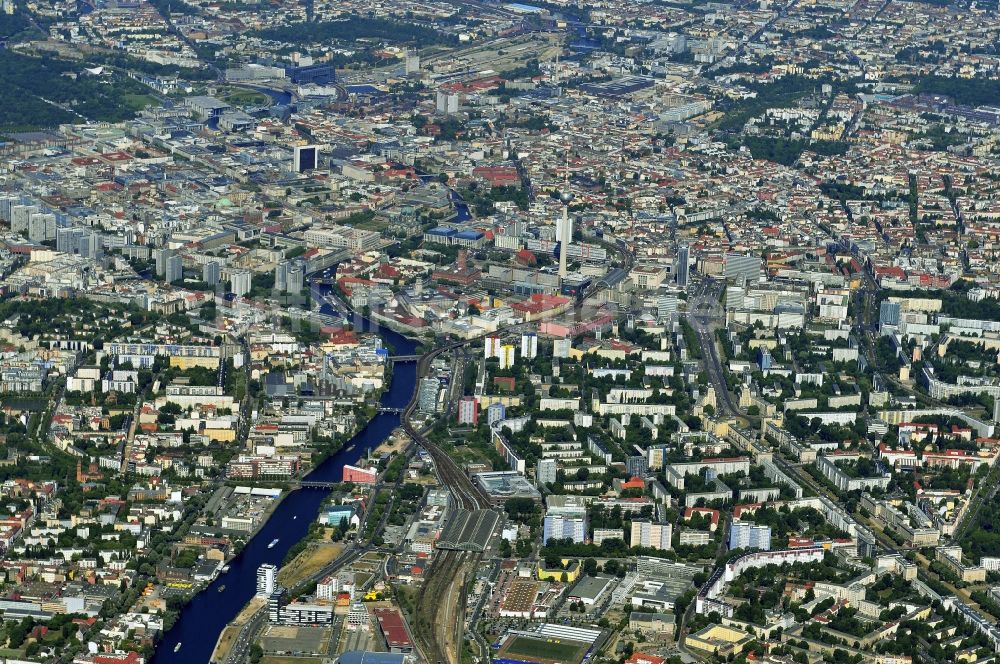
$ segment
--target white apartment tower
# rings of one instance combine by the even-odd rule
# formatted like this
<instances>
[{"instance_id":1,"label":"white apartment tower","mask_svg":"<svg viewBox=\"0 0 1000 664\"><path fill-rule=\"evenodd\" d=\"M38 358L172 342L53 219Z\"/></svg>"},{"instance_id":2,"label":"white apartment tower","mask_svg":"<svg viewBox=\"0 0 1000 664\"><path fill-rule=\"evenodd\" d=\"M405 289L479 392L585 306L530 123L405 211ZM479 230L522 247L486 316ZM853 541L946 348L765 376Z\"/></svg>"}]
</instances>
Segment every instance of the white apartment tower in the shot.
<instances>
[{"instance_id":1,"label":"white apartment tower","mask_svg":"<svg viewBox=\"0 0 1000 664\"><path fill-rule=\"evenodd\" d=\"M486 337L485 338L484 359L489 359L493 357L500 357L501 342L500 337L491 335Z\"/></svg>"},{"instance_id":2,"label":"white apartment tower","mask_svg":"<svg viewBox=\"0 0 1000 664\"><path fill-rule=\"evenodd\" d=\"M256 583L256 596L261 597L268 597L273 594L277 587L277 582L276 578L277 572L277 567L272 564L263 564L258 569Z\"/></svg>"},{"instance_id":3,"label":"white apartment tower","mask_svg":"<svg viewBox=\"0 0 1000 664\"><path fill-rule=\"evenodd\" d=\"M521 340L521 355L526 359L533 359L537 356L538 350L538 338L536 333L527 333L522 335Z\"/></svg>"}]
</instances>

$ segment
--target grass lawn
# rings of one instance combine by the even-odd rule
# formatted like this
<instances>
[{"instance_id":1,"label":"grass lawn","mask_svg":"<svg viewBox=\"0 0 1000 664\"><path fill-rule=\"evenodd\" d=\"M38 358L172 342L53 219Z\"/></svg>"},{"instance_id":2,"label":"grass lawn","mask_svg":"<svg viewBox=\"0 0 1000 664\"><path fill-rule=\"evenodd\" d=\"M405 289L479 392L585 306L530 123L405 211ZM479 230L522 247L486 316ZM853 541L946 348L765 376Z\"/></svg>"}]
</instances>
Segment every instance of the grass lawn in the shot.
<instances>
[{"instance_id":1,"label":"grass lawn","mask_svg":"<svg viewBox=\"0 0 1000 664\"><path fill-rule=\"evenodd\" d=\"M513 639L504 649L507 654L525 656L538 659L565 662L579 662L585 651L585 645L578 642L566 642L554 640L544 640L518 636Z\"/></svg>"},{"instance_id":2,"label":"grass lawn","mask_svg":"<svg viewBox=\"0 0 1000 664\"><path fill-rule=\"evenodd\" d=\"M157 98L150 94L125 94L124 99L126 106L134 110L141 110L152 105L158 105L159 103Z\"/></svg>"},{"instance_id":3,"label":"grass lawn","mask_svg":"<svg viewBox=\"0 0 1000 664\"><path fill-rule=\"evenodd\" d=\"M461 446L451 443L449 447L446 444L447 452L457 463L480 462L490 462L490 457L486 451L474 446Z\"/></svg>"},{"instance_id":4,"label":"grass lawn","mask_svg":"<svg viewBox=\"0 0 1000 664\"><path fill-rule=\"evenodd\" d=\"M352 222L350 225L355 228L377 232L381 232L389 226L388 220L374 216L372 218L365 220Z\"/></svg>"},{"instance_id":5,"label":"grass lawn","mask_svg":"<svg viewBox=\"0 0 1000 664\"><path fill-rule=\"evenodd\" d=\"M221 98L228 103L237 106L257 106L267 104L270 98L265 94L249 88L231 87L221 91Z\"/></svg>"},{"instance_id":6,"label":"grass lawn","mask_svg":"<svg viewBox=\"0 0 1000 664\"><path fill-rule=\"evenodd\" d=\"M278 580L287 587L291 587L306 579L323 568L337 558L344 551L344 544L326 541L312 544L278 572Z\"/></svg>"}]
</instances>

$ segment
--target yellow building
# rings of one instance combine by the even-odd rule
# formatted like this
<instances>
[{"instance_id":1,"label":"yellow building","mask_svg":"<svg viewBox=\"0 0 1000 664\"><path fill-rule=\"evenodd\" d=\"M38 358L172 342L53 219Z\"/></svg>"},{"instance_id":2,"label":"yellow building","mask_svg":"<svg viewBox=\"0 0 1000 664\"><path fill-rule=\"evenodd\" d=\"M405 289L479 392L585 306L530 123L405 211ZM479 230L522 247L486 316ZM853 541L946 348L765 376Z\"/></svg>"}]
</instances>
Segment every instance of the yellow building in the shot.
<instances>
[{"instance_id":1,"label":"yellow building","mask_svg":"<svg viewBox=\"0 0 1000 664\"><path fill-rule=\"evenodd\" d=\"M972 648L967 648L967 649L960 651L955 654L955 661L965 663L970 663L978 660L976 649Z\"/></svg>"},{"instance_id":2,"label":"yellow building","mask_svg":"<svg viewBox=\"0 0 1000 664\"><path fill-rule=\"evenodd\" d=\"M499 365L500 369L505 369L513 367L516 360L515 347L510 344L505 344L500 347L499 356Z\"/></svg>"},{"instance_id":3,"label":"yellow building","mask_svg":"<svg viewBox=\"0 0 1000 664\"><path fill-rule=\"evenodd\" d=\"M170 356L170 366L186 370L195 367L202 367L215 370L219 367L220 358L216 356Z\"/></svg>"},{"instance_id":4,"label":"yellow building","mask_svg":"<svg viewBox=\"0 0 1000 664\"><path fill-rule=\"evenodd\" d=\"M558 582L563 581L563 575L565 575L565 581L569 583L573 582L580 576L581 568L579 561L566 559L560 561L566 568L547 569L544 565L544 562L540 562L538 566L537 575L539 580L555 581Z\"/></svg>"},{"instance_id":5,"label":"yellow building","mask_svg":"<svg viewBox=\"0 0 1000 664\"><path fill-rule=\"evenodd\" d=\"M686 647L708 654L714 654L725 658L730 654L738 654L750 643L754 640L752 636L741 630L719 625L712 625L688 636L685 640Z\"/></svg>"},{"instance_id":6,"label":"yellow building","mask_svg":"<svg viewBox=\"0 0 1000 664\"><path fill-rule=\"evenodd\" d=\"M207 547L204 552L205 558L209 560L221 561L224 562L225 560L225 552L221 548L211 547Z\"/></svg>"},{"instance_id":7,"label":"yellow building","mask_svg":"<svg viewBox=\"0 0 1000 664\"><path fill-rule=\"evenodd\" d=\"M704 424L714 435L720 438L724 438L727 437L730 431L730 426L728 422L724 421L720 421L709 421Z\"/></svg>"},{"instance_id":8,"label":"yellow building","mask_svg":"<svg viewBox=\"0 0 1000 664\"><path fill-rule=\"evenodd\" d=\"M203 430L203 434L213 441L222 442L234 442L236 438L236 430L229 428L207 428Z\"/></svg>"},{"instance_id":9,"label":"yellow building","mask_svg":"<svg viewBox=\"0 0 1000 664\"><path fill-rule=\"evenodd\" d=\"M880 654L875 656L874 660L874 664L912 664L912 657L907 655Z\"/></svg>"},{"instance_id":10,"label":"yellow building","mask_svg":"<svg viewBox=\"0 0 1000 664\"><path fill-rule=\"evenodd\" d=\"M479 404L480 409L484 409L494 404L499 403L506 407L513 407L520 406L521 402L521 396L501 395L480 395L476 397Z\"/></svg>"}]
</instances>

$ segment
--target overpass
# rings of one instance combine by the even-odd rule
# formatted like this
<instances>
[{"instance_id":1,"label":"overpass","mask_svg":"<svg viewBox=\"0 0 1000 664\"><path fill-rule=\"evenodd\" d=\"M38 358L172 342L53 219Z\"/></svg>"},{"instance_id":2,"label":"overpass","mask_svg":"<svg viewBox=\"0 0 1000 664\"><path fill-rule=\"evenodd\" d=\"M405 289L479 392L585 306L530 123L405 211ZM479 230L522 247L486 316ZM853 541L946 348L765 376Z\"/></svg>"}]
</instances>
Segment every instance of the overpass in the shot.
<instances>
[{"instance_id":1,"label":"overpass","mask_svg":"<svg viewBox=\"0 0 1000 664\"><path fill-rule=\"evenodd\" d=\"M419 360L423 356L414 354L412 355L396 355L388 357L388 361L392 363L403 362L414 362Z\"/></svg>"},{"instance_id":2,"label":"overpass","mask_svg":"<svg viewBox=\"0 0 1000 664\"><path fill-rule=\"evenodd\" d=\"M317 278L317 273L320 273L349 258L354 254L350 249L343 248L321 256L309 259L306 266L306 274L305 276L308 281L323 281L323 283L333 283L333 279L328 277L324 278Z\"/></svg>"},{"instance_id":3,"label":"overpass","mask_svg":"<svg viewBox=\"0 0 1000 664\"><path fill-rule=\"evenodd\" d=\"M310 276L309 281L314 285L318 284L320 285L335 286L337 282L335 276ZM316 275L321 274L324 270L318 270L312 274Z\"/></svg>"},{"instance_id":4,"label":"overpass","mask_svg":"<svg viewBox=\"0 0 1000 664\"><path fill-rule=\"evenodd\" d=\"M299 483L299 487L305 489L320 489L331 490L341 484L337 482L315 481L306 480Z\"/></svg>"}]
</instances>

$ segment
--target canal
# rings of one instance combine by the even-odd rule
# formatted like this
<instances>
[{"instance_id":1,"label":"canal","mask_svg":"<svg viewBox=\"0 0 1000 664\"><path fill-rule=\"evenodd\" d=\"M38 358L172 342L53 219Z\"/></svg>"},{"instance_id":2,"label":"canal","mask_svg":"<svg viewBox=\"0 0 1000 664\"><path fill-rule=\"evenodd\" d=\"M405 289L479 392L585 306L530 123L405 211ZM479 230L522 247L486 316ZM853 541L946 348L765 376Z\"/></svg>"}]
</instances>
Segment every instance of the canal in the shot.
<instances>
[{"instance_id":1,"label":"canal","mask_svg":"<svg viewBox=\"0 0 1000 664\"><path fill-rule=\"evenodd\" d=\"M208 662L221 632L238 614L255 593L257 568L264 563L280 565L289 549L307 534L308 526L317 516L321 503L328 494L328 490L300 489L285 496L265 525L230 564L230 571L222 575L196 596L182 611L177 622L158 645L151 664L190 664L194 662ZM309 480L341 482L343 465L356 463L371 449L383 442L400 423L400 415L393 413L379 413L338 451L306 475ZM414 392L416 380L416 362L403 362L394 364L391 384L381 397L382 405L398 408L406 407ZM386 345L397 355L416 354L417 343L387 328L375 327L367 319L355 316L355 330L376 331ZM271 549L267 545L276 538L279 542ZM173 651L178 643L182 644L181 650Z\"/></svg>"}]
</instances>

